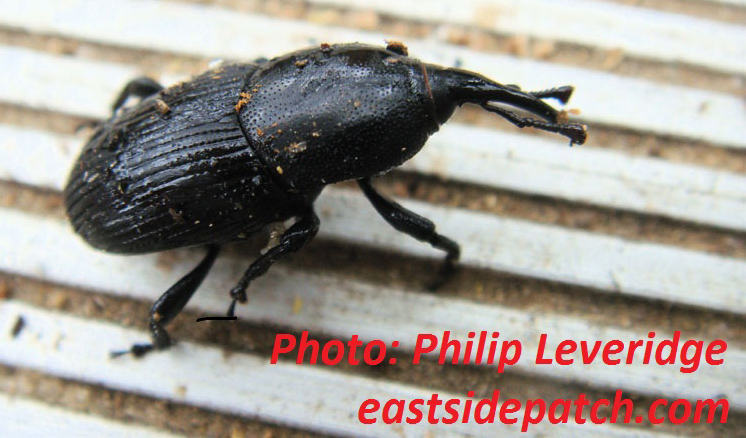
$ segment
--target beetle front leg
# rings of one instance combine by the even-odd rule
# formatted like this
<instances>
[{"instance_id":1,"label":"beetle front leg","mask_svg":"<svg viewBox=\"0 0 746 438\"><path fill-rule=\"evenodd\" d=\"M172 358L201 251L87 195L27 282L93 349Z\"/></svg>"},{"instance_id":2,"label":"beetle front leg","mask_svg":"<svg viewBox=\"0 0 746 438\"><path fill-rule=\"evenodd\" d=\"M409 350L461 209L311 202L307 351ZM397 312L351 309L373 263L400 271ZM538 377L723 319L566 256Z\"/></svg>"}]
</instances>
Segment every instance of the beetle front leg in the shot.
<instances>
[{"instance_id":1,"label":"beetle front leg","mask_svg":"<svg viewBox=\"0 0 746 438\"><path fill-rule=\"evenodd\" d=\"M375 209L387 222L397 230L406 234L418 240L430 243L433 247L446 252L444 264L439 277L429 288L434 290L441 286L454 271L456 263L460 256L460 249L458 244L449 238L437 233L435 224L430 220L407 209L394 201L383 196L373 187L370 178L358 179L358 184Z\"/></svg>"},{"instance_id":2,"label":"beetle front leg","mask_svg":"<svg viewBox=\"0 0 746 438\"><path fill-rule=\"evenodd\" d=\"M154 349L159 350L169 348L173 343L165 327L173 318L177 316L189 301L208 273L218 255L220 247L216 245L209 245L207 253L203 260L191 271L160 296L151 308L150 313L149 325L153 344L134 344L130 350L111 353L113 358L124 354L131 353L137 357L141 357Z\"/></svg>"},{"instance_id":3,"label":"beetle front leg","mask_svg":"<svg viewBox=\"0 0 746 438\"><path fill-rule=\"evenodd\" d=\"M129 82L122 90L112 106L112 111L115 112L122 106L129 97L134 96L144 99L153 95L162 90L164 86L150 78L146 77L139 77Z\"/></svg>"},{"instance_id":4,"label":"beetle front leg","mask_svg":"<svg viewBox=\"0 0 746 438\"><path fill-rule=\"evenodd\" d=\"M265 273L273 263L290 253L298 251L309 242L311 241L318 231L320 222L318 217L310 206L307 211L288 229L281 235L279 244L270 249L251 264L237 285L231 290L230 295L233 300L227 313L228 317L235 317L235 306L237 302L245 303L247 300L246 291L251 281Z\"/></svg>"}]
</instances>

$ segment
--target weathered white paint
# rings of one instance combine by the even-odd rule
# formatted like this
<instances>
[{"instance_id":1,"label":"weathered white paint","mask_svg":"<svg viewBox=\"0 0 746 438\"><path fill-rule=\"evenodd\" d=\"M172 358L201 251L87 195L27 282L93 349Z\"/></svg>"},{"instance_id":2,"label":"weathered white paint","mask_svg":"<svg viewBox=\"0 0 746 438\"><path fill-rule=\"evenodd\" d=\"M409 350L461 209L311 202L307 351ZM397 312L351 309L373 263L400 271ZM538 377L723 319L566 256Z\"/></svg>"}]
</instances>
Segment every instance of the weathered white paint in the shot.
<instances>
[{"instance_id":1,"label":"weathered white paint","mask_svg":"<svg viewBox=\"0 0 746 438\"><path fill-rule=\"evenodd\" d=\"M379 0L372 2L361 0L312 0L314 4L339 6L347 8L375 11L395 17L425 22L456 24L483 29L501 34L513 34L579 44L607 50L618 49L629 55L653 59L664 62L681 62L741 74L746 73L746 27L684 15L609 2L593 0L461 0L457 2L446 0Z\"/></svg>"},{"instance_id":2,"label":"weathered white paint","mask_svg":"<svg viewBox=\"0 0 746 438\"><path fill-rule=\"evenodd\" d=\"M217 7L148 0L111 0L103 3L92 0L38 0L32 3L19 3L12 0L0 0L0 24L43 33L59 34L106 43L210 57L245 59L282 54L320 41L339 42L355 41L378 44L390 36L245 14ZM502 55L480 53L431 40L407 42L413 55L426 61L448 66L460 64L464 68L476 71L503 83L516 83L527 89L542 89L554 85L575 84L578 89L571 105L582 109L584 118L591 121L643 131L710 142L731 147L746 148L746 139L743 134L746 109L739 97L718 93L636 79L600 72ZM3 60L3 67L13 74L16 69Z\"/></svg>"},{"instance_id":3,"label":"weathered white paint","mask_svg":"<svg viewBox=\"0 0 746 438\"><path fill-rule=\"evenodd\" d=\"M6 437L39 438L48 438L52 432L54 436L65 437L94 438L100 437L115 438L175 438L180 435L169 434L154 429L130 423L122 423L117 421L71 411L52 406L41 402L15 397L0 392L0 436Z\"/></svg>"},{"instance_id":4,"label":"weathered white paint","mask_svg":"<svg viewBox=\"0 0 746 438\"><path fill-rule=\"evenodd\" d=\"M717 3L728 4L739 6L744 7L742 6L746 6L746 0L701 0L701 1Z\"/></svg>"}]
</instances>

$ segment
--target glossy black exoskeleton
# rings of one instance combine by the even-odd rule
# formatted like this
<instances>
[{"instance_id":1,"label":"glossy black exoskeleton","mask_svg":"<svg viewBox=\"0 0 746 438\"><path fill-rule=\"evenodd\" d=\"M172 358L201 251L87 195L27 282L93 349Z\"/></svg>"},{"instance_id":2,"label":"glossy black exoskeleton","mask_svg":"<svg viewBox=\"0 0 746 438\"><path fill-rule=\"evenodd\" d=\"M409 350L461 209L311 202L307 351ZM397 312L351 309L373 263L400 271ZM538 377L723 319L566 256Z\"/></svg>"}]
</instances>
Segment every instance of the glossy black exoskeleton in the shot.
<instances>
[{"instance_id":1,"label":"glossy black exoskeleton","mask_svg":"<svg viewBox=\"0 0 746 438\"><path fill-rule=\"evenodd\" d=\"M100 125L75 164L65 191L66 209L76 231L94 247L110 252L136 254L201 244L209 248L203 261L159 298L151 309L150 324L154 344L135 345L130 351L136 355L168 347L172 342L164 327L182 310L210 269L222 244L238 240L273 222L297 218L277 244L251 264L232 292L229 314L232 318L236 302L245 302L247 285L283 256L298 250L313 238L320 224L312 205L326 184L355 179L376 210L396 229L446 252L445 272L460 258L457 243L435 232L435 224L377 193L370 180L412 158L441 124L447 121L457 106L471 102L500 115L519 127L530 126L566 135L572 143L583 144L586 135L584 126L559 122L559 113L541 99L555 98L565 103L573 91L569 86L538 92L522 92L517 86L502 85L472 72L423 63L407 56L406 48L399 43L383 48L359 44L327 45L290 54L262 63L225 65L167 89L145 77L130 82L115 102L113 117ZM539 116L545 121L519 116L495 104L508 104ZM130 95L143 98L135 107L121 107Z\"/></svg>"}]
</instances>

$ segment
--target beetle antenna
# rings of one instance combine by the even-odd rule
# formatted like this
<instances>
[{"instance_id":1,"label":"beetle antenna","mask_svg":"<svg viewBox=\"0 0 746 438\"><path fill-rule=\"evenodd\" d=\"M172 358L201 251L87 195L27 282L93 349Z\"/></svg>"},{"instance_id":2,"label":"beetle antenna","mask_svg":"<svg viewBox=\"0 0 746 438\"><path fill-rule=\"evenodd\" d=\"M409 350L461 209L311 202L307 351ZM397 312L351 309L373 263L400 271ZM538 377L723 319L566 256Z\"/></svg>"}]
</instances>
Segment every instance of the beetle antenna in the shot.
<instances>
[{"instance_id":1,"label":"beetle antenna","mask_svg":"<svg viewBox=\"0 0 746 438\"><path fill-rule=\"evenodd\" d=\"M559 100L562 104L566 104L574 91L574 87L570 86L561 86L539 91L533 91L527 93L541 99L550 98L555 98ZM505 84L504 87L512 89L517 91L521 91L521 87L515 84Z\"/></svg>"},{"instance_id":2,"label":"beetle antenna","mask_svg":"<svg viewBox=\"0 0 746 438\"><path fill-rule=\"evenodd\" d=\"M545 90L532 92L528 93L534 96L541 99L550 98L555 98L561 102L562 104L566 104L569 100L575 88L571 86L562 86Z\"/></svg>"},{"instance_id":3,"label":"beetle antenna","mask_svg":"<svg viewBox=\"0 0 746 438\"><path fill-rule=\"evenodd\" d=\"M503 117L510 122L520 128L527 127L532 127L550 132L561 134L569 138L571 145L576 144L581 145L585 142L587 135L585 125L575 124L564 124L552 122L546 122L526 117L522 117L508 110L489 103L483 103L481 106L488 111L495 113Z\"/></svg>"}]
</instances>

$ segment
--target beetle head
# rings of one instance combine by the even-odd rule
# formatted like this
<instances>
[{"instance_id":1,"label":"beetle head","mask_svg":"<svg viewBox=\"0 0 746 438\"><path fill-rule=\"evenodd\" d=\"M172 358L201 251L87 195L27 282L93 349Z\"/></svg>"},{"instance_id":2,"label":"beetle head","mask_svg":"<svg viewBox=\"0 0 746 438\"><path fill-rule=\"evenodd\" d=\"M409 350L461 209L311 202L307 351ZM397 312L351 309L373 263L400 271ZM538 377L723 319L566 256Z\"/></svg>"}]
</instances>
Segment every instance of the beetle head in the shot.
<instances>
[{"instance_id":1,"label":"beetle head","mask_svg":"<svg viewBox=\"0 0 746 438\"><path fill-rule=\"evenodd\" d=\"M585 125L565 123L561 120L564 113L558 111L542 100L553 97L564 104L568 101L573 91L572 86L565 86L537 92L524 92L516 85L503 85L490 80L481 75L458 69L427 65L429 90L435 103L436 116L440 124L445 123L457 106L467 103L476 104L489 111L500 115L519 127L529 126L563 135L569 138L572 144L583 144L586 139L586 129ZM524 110L540 117L545 121L520 116L495 104L504 104Z\"/></svg>"}]
</instances>

